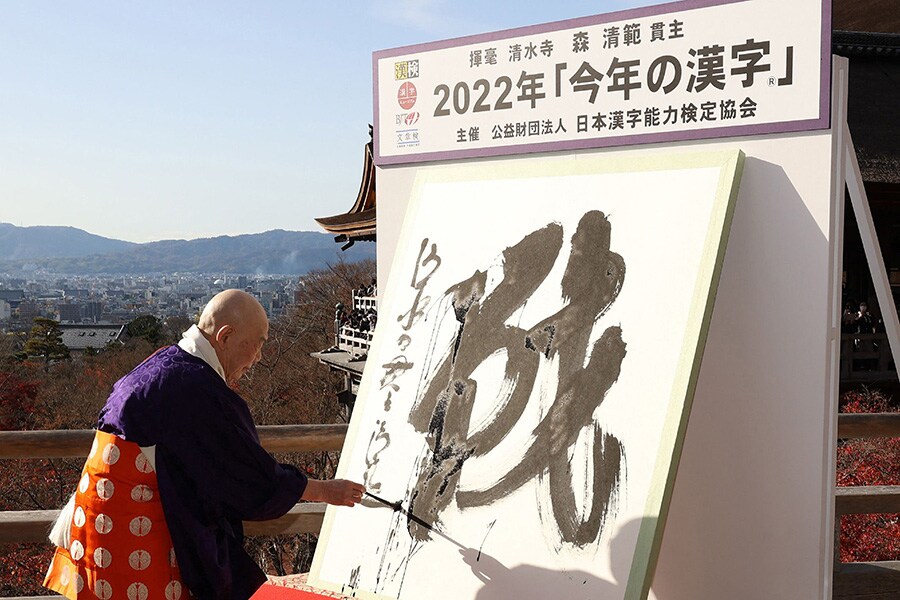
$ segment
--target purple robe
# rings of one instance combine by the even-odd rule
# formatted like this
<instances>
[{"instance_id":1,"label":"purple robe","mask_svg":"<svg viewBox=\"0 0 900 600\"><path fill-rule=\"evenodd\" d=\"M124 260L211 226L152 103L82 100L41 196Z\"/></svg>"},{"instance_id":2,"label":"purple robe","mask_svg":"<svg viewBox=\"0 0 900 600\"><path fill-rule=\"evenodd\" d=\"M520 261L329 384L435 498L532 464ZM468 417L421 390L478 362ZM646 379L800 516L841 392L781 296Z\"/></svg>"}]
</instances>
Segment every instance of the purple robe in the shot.
<instances>
[{"instance_id":1,"label":"purple robe","mask_svg":"<svg viewBox=\"0 0 900 600\"><path fill-rule=\"evenodd\" d=\"M156 445L156 468L159 492L182 578L194 596L200 599L247 599L267 578L244 550L242 520L264 520L276 518L288 512L302 496L307 480L306 475L293 466L278 463L261 445L248 406L208 364L177 346L170 346L157 352L116 383L99 417L98 429L144 446Z\"/></svg>"}]
</instances>

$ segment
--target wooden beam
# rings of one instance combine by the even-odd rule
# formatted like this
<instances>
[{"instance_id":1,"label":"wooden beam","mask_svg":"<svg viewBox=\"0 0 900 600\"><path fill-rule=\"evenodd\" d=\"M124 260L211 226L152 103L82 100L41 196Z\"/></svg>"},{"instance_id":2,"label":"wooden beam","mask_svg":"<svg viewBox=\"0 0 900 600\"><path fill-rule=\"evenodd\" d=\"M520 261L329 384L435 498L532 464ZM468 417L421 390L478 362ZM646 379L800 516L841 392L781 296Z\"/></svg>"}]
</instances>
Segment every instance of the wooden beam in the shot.
<instances>
[{"instance_id":1,"label":"wooden beam","mask_svg":"<svg viewBox=\"0 0 900 600\"><path fill-rule=\"evenodd\" d=\"M842 563L836 567L834 574L833 595L834 600L893 600L900 597L900 561L886 561L882 562L854 563Z\"/></svg>"},{"instance_id":2,"label":"wooden beam","mask_svg":"<svg viewBox=\"0 0 900 600\"><path fill-rule=\"evenodd\" d=\"M6 511L0 512L0 544L48 541L47 538L50 528L60 512L56 510L35 510L33 511Z\"/></svg>"},{"instance_id":3,"label":"wooden beam","mask_svg":"<svg viewBox=\"0 0 900 600\"><path fill-rule=\"evenodd\" d=\"M310 425L296 425L262 426L257 428L262 445L270 452L279 453L317 451L340 451L343 447L344 440L348 428L348 424L312 424Z\"/></svg>"},{"instance_id":4,"label":"wooden beam","mask_svg":"<svg viewBox=\"0 0 900 600\"><path fill-rule=\"evenodd\" d=\"M301 503L294 506L285 516L269 521L250 521L244 522L245 535L254 536L305 533L318 533L321 528L326 506L324 503ZM47 535L59 512L55 510L41 510L37 511L0 511L0 544L32 542L47 542Z\"/></svg>"},{"instance_id":5,"label":"wooden beam","mask_svg":"<svg viewBox=\"0 0 900 600\"><path fill-rule=\"evenodd\" d=\"M900 413L855 413L851 414L839 414L837 439L858 438L889 437L900 437Z\"/></svg>"},{"instance_id":6,"label":"wooden beam","mask_svg":"<svg viewBox=\"0 0 900 600\"><path fill-rule=\"evenodd\" d=\"M244 521L245 534L249 536L264 536L286 534L309 533L319 534L324 518L326 503L299 503L289 513L277 519L266 521Z\"/></svg>"},{"instance_id":7,"label":"wooden beam","mask_svg":"<svg viewBox=\"0 0 900 600\"><path fill-rule=\"evenodd\" d=\"M835 505L836 515L857 514L894 513L900 512L900 486L867 486L863 487L835 487L836 504Z\"/></svg>"},{"instance_id":8,"label":"wooden beam","mask_svg":"<svg viewBox=\"0 0 900 600\"><path fill-rule=\"evenodd\" d=\"M35 430L31 431L0 431L0 459L43 458L79 458L87 456L95 433L94 430ZM307 425L262 426L257 428L262 445L271 452L281 453L315 451L330 451L341 450L347 429L347 424L311 424Z\"/></svg>"}]
</instances>

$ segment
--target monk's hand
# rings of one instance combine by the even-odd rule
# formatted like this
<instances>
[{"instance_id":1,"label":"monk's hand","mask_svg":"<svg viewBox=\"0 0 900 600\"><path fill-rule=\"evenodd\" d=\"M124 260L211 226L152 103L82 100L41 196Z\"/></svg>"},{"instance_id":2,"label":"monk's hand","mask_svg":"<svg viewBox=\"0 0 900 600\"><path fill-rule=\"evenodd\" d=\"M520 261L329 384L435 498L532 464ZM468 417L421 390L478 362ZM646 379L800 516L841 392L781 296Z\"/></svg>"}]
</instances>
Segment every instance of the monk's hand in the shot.
<instances>
[{"instance_id":1,"label":"monk's hand","mask_svg":"<svg viewBox=\"0 0 900 600\"><path fill-rule=\"evenodd\" d=\"M310 501L318 501L339 506L353 506L359 502L365 492L365 486L352 481L343 479L325 480L309 479L305 490L302 499Z\"/></svg>"}]
</instances>

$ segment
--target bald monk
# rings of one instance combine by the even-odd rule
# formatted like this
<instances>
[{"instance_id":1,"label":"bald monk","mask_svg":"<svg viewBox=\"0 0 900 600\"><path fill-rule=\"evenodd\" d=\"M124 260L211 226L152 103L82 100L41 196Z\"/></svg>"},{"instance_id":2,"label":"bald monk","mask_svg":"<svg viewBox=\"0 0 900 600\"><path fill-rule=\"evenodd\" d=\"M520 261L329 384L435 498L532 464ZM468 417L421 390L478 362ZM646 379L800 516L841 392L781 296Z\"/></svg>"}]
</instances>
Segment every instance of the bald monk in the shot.
<instances>
[{"instance_id":1,"label":"bald monk","mask_svg":"<svg viewBox=\"0 0 900 600\"><path fill-rule=\"evenodd\" d=\"M347 480L315 481L291 465L277 463L261 446L246 402L231 388L259 359L269 331L264 308L250 295L240 290L227 290L215 296L203 310L198 325L190 327L178 344L159 350L117 382L99 417L96 436L77 489L50 534L57 547L44 586L74 600L81 598L115 600L248 599L267 578L244 550L242 520L270 520L285 514L301 499L353 507L365 492L363 486Z\"/></svg>"}]
</instances>

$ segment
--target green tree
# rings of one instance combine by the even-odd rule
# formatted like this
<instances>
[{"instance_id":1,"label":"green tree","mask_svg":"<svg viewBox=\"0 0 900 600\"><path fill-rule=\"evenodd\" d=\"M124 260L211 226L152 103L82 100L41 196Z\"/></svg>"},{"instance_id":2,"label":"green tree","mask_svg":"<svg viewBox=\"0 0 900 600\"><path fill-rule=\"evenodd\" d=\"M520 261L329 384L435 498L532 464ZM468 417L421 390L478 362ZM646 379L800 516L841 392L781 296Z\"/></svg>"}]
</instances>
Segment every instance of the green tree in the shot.
<instances>
[{"instance_id":1,"label":"green tree","mask_svg":"<svg viewBox=\"0 0 900 600\"><path fill-rule=\"evenodd\" d=\"M143 315L133 320L126 325L125 332L129 338L143 338L153 346L158 347L166 343L166 336L163 323L160 319L152 315Z\"/></svg>"},{"instance_id":2,"label":"green tree","mask_svg":"<svg viewBox=\"0 0 900 600\"><path fill-rule=\"evenodd\" d=\"M57 321L42 317L38 317L33 320L33 325L21 354L24 357L42 357L47 364L52 360L65 359L69 357L69 350L62 340L62 335Z\"/></svg>"}]
</instances>

